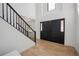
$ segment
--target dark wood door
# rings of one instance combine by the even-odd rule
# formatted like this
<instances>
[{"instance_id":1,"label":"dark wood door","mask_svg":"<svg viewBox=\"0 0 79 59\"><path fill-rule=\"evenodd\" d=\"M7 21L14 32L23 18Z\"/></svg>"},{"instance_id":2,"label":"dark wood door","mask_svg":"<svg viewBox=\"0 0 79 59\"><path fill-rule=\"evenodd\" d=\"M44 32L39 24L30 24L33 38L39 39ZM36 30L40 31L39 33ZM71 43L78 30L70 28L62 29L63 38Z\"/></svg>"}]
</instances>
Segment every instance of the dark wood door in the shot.
<instances>
[{"instance_id":1,"label":"dark wood door","mask_svg":"<svg viewBox=\"0 0 79 59\"><path fill-rule=\"evenodd\" d=\"M61 32L61 21L63 20L64 21L64 19L57 19L59 20L55 20L49 21L41 22L42 26L41 37L41 39L48 40L50 41L59 43L64 44L64 32L65 31ZM64 23L65 22L63 22L63 23Z\"/></svg>"}]
</instances>

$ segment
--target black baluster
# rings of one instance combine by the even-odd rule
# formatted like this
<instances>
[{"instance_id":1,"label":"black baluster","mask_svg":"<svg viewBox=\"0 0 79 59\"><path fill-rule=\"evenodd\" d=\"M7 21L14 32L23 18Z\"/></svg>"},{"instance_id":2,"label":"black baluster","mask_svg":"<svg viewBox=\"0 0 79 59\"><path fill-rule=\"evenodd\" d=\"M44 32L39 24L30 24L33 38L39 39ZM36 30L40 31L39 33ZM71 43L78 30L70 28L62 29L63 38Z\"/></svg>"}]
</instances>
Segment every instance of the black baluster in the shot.
<instances>
[{"instance_id":1,"label":"black baluster","mask_svg":"<svg viewBox=\"0 0 79 59\"><path fill-rule=\"evenodd\" d=\"M2 3L2 17L4 20L4 3Z\"/></svg>"},{"instance_id":2,"label":"black baluster","mask_svg":"<svg viewBox=\"0 0 79 59\"><path fill-rule=\"evenodd\" d=\"M15 25L14 22L15 21L14 18L14 10L13 13L13 27Z\"/></svg>"},{"instance_id":3,"label":"black baluster","mask_svg":"<svg viewBox=\"0 0 79 59\"><path fill-rule=\"evenodd\" d=\"M17 28L17 13L16 15L16 30Z\"/></svg>"},{"instance_id":4,"label":"black baluster","mask_svg":"<svg viewBox=\"0 0 79 59\"><path fill-rule=\"evenodd\" d=\"M7 23L8 21L8 5L6 3L6 11Z\"/></svg>"},{"instance_id":5,"label":"black baluster","mask_svg":"<svg viewBox=\"0 0 79 59\"><path fill-rule=\"evenodd\" d=\"M10 9L10 25L11 23L11 7Z\"/></svg>"}]
</instances>

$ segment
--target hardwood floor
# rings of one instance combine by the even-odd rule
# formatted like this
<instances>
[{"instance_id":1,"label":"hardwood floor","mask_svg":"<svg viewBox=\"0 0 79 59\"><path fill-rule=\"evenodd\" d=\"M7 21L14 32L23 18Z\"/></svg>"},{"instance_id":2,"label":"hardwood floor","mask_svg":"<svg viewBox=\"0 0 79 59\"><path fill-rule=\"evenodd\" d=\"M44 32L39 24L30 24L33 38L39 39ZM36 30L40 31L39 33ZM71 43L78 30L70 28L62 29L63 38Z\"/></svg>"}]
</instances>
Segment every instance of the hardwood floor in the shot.
<instances>
[{"instance_id":1,"label":"hardwood floor","mask_svg":"<svg viewBox=\"0 0 79 59\"><path fill-rule=\"evenodd\" d=\"M33 47L21 53L22 56L73 56L77 54L76 50L75 49L75 48L68 46L66 46L56 43L43 40L40 40L35 47Z\"/></svg>"}]
</instances>

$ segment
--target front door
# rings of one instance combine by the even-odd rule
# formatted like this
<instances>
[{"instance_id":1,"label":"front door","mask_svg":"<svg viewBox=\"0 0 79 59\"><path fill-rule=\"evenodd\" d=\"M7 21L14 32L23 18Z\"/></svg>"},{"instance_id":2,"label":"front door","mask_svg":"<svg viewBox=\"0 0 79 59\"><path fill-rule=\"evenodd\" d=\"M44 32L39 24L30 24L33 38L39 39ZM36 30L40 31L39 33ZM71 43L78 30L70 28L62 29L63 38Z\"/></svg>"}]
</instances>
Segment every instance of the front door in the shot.
<instances>
[{"instance_id":1,"label":"front door","mask_svg":"<svg viewBox=\"0 0 79 59\"><path fill-rule=\"evenodd\" d=\"M41 22L41 39L47 40L58 43L64 44L64 29L65 25L64 24L65 22L64 21L66 20L62 19L56 19L58 20L53 20L49 21Z\"/></svg>"}]
</instances>

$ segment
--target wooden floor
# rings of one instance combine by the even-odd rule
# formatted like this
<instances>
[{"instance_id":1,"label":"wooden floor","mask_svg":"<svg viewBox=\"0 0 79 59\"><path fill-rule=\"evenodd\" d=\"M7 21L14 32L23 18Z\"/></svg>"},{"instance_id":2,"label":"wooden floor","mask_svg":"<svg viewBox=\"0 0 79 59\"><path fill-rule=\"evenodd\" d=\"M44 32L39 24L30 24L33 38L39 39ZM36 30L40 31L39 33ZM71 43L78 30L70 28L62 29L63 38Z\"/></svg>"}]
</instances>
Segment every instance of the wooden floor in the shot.
<instances>
[{"instance_id":1,"label":"wooden floor","mask_svg":"<svg viewBox=\"0 0 79 59\"><path fill-rule=\"evenodd\" d=\"M56 43L43 40L40 40L35 47L33 47L21 53L22 56L73 56L77 54L76 50L75 49L75 48L68 46L66 46Z\"/></svg>"}]
</instances>

